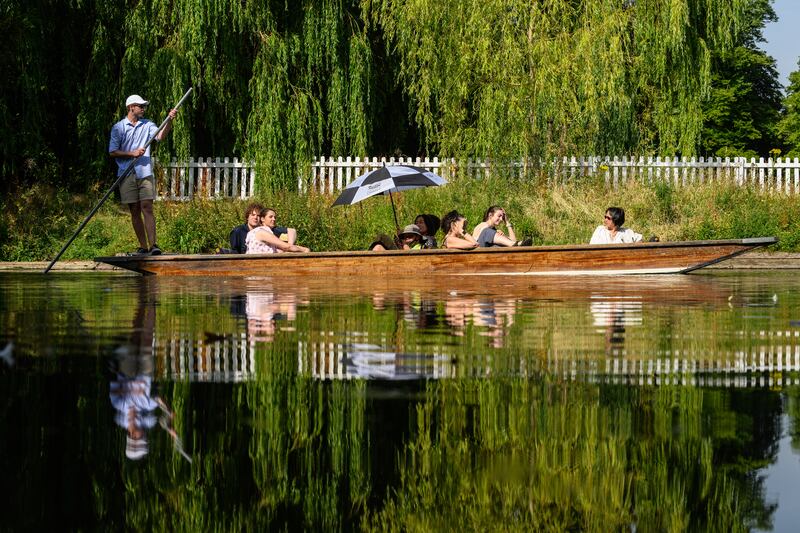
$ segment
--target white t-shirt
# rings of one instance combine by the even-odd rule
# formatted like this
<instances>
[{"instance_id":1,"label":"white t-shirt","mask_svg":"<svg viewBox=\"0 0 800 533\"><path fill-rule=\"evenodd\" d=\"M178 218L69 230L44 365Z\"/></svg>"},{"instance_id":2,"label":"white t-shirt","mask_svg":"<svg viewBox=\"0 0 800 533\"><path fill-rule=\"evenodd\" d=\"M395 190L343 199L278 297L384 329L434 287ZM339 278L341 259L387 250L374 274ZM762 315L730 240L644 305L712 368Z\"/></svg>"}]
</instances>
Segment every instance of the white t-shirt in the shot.
<instances>
[{"instance_id":1,"label":"white t-shirt","mask_svg":"<svg viewBox=\"0 0 800 533\"><path fill-rule=\"evenodd\" d=\"M628 243L640 242L642 239L642 235L637 233L630 229L622 227L618 228L616 234L612 237L610 231L604 226L602 225L597 227L592 236L589 244L605 244Z\"/></svg>"}]
</instances>

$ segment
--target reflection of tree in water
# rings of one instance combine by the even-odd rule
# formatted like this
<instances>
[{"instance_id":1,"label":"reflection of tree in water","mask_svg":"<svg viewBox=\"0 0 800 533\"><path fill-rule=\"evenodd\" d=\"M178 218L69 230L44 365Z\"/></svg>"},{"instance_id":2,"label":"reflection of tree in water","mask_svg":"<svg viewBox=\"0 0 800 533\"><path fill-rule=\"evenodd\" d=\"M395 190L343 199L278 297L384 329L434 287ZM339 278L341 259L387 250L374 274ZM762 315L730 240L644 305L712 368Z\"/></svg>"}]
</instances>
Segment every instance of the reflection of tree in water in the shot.
<instances>
[{"instance_id":1,"label":"reflection of tree in water","mask_svg":"<svg viewBox=\"0 0 800 533\"><path fill-rule=\"evenodd\" d=\"M724 404L725 409L730 411L730 420L721 419L719 424L711 429L715 438L715 461L741 486L750 490L743 490L740 505L747 511L751 518L750 526L765 530L772 529L772 516L777 504L765 505L763 500L767 495L764 487L765 477L757 472L776 462L782 428L781 419L783 408L781 397L768 390L740 390L734 389L727 393L711 390L706 393L710 404L709 412L718 403Z\"/></svg>"},{"instance_id":2,"label":"reflection of tree in water","mask_svg":"<svg viewBox=\"0 0 800 533\"><path fill-rule=\"evenodd\" d=\"M775 509L764 502L763 490L738 478L739 456L725 457L726 435L704 426L706 420L723 420L735 413L700 389L674 388L647 389L626 387L538 383L524 380L429 381L425 403L416 407L418 432L407 445L398 465L402 481L381 511L369 517L367 530L491 530L502 524L529 531L604 530L706 530L735 531L766 523ZM763 442L757 435L751 440L743 430L741 444L751 447L757 456L767 455L777 436Z\"/></svg>"},{"instance_id":3,"label":"reflection of tree in water","mask_svg":"<svg viewBox=\"0 0 800 533\"><path fill-rule=\"evenodd\" d=\"M790 426L788 429L789 434L791 438L791 447L795 452L800 453L800 389L795 387L786 391L786 408Z\"/></svg>"}]
</instances>

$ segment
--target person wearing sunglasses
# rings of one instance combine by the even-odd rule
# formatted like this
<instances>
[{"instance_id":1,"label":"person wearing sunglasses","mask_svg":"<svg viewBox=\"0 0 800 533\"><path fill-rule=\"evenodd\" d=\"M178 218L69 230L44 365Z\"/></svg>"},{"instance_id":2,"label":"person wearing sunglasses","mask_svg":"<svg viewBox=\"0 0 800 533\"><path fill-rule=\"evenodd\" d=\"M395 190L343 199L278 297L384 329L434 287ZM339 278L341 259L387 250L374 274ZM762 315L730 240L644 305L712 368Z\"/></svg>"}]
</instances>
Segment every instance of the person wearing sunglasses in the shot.
<instances>
[{"instance_id":1,"label":"person wearing sunglasses","mask_svg":"<svg viewBox=\"0 0 800 533\"><path fill-rule=\"evenodd\" d=\"M633 230L623 227L625 220L625 214L623 209L618 207L609 207L605 212L603 224L597 227L590 240L590 244L605 244L628 243L640 242L642 239L642 235L634 232Z\"/></svg>"},{"instance_id":2,"label":"person wearing sunglasses","mask_svg":"<svg viewBox=\"0 0 800 533\"><path fill-rule=\"evenodd\" d=\"M132 161L136 160L134 168L119 186L121 203L126 204L130 211L133 228L140 246L136 253L143 254L160 255L161 251L156 242L156 228L153 210L153 202L155 198L155 186L149 147L143 148L158 129L157 125L144 117L149 102L135 94L126 98L126 116L112 127L108 150L110 157L114 158L118 167L117 176L122 176ZM161 142L169 132L177 113L176 108L169 111L169 120L165 126L158 134L155 140Z\"/></svg>"}]
</instances>

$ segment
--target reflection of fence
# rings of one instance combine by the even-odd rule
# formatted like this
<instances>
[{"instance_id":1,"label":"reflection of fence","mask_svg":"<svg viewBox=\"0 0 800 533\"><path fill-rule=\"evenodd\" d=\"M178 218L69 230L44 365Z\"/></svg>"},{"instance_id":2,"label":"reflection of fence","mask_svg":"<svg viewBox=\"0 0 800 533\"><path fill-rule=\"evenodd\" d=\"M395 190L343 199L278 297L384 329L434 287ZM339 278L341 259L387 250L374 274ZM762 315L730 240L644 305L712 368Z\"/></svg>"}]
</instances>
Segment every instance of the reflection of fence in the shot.
<instances>
[{"instance_id":1,"label":"reflection of fence","mask_svg":"<svg viewBox=\"0 0 800 533\"><path fill-rule=\"evenodd\" d=\"M607 358L603 360L573 358L553 359L548 361L547 372L565 378L587 380L591 382L660 385L725 386L746 387L800 385L800 348L795 345L794 354L788 346L784 352L780 346L775 353L760 347L759 351L722 354L711 360L693 359L690 353L646 359ZM784 375L783 372L792 372L796 375Z\"/></svg>"},{"instance_id":2,"label":"reflection of fence","mask_svg":"<svg viewBox=\"0 0 800 533\"><path fill-rule=\"evenodd\" d=\"M492 377L533 377L543 373L560 378L593 382L662 385L725 386L746 387L800 385L800 348L796 332L764 332L758 336L768 343L745 350L709 352L705 349L686 349L662 353L627 353L624 349L611 356L600 358L593 352L583 349L561 350L552 347L543 355L530 354L512 355L499 351L459 358L443 353L397 353L385 350L375 345L344 344L324 341L299 341L297 348L297 370L300 375L321 379L434 379ZM157 342L158 374L161 378L207 382L237 382L255 379L255 342L244 335L210 342L192 338L180 337Z\"/></svg>"},{"instance_id":3,"label":"reflection of fence","mask_svg":"<svg viewBox=\"0 0 800 533\"><path fill-rule=\"evenodd\" d=\"M238 382L252 379L256 372L254 342L243 336L227 338L210 342L199 339L184 337L172 338L157 342L156 352L158 356L158 375L163 378L201 382Z\"/></svg>"},{"instance_id":4,"label":"reflection of fence","mask_svg":"<svg viewBox=\"0 0 800 533\"><path fill-rule=\"evenodd\" d=\"M752 187L765 191L800 194L800 158L713 158L609 156L589 156L585 157L564 157L549 164L546 171L554 180L565 182L588 177L602 178L608 186L616 187L634 179L646 182L666 182L678 187L692 184L717 183ZM402 157L394 158L326 157L322 156L314 159L307 175L298 177L298 190L334 193L361 174L384 165L403 164L418 166L447 177L457 175L480 180L494 174L525 177L534 166L529 162L518 161L507 164L495 164L488 160L470 159ZM255 172L254 163L226 157L177 160L162 164L163 178L159 180L159 198L166 200L187 200L195 197L210 198L250 198L254 192Z\"/></svg>"},{"instance_id":5,"label":"reflection of fence","mask_svg":"<svg viewBox=\"0 0 800 533\"><path fill-rule=\"evenodd\" d=\"M346 345L330 342L309 342L301 341L298 346L298 373L321 379L352 379L356 378L401 380L406 379L456 377L451 357L440 354L426 354L400 353L385 351L374 345Z\"/></svg>"},{"instance_id":6,"label":"reflection of fence","mask_svg":"<svg viewBox=\"0 0 800 533\"><path fill-rule=\"evenodd\" d=\"M471 354L468 360L459 359L455 365L452 357L443 354L410 357L381 351L373 347L368 351L362 347L322 342L300 343L298 354L299 373L322 379L384 378L391 379L403 379L413 376L423 378L465 378L501 376L514 377L531 377L544 373L561 378L593 381L638 384L678 384L704 386L774 386L800 384L800 376L783 374L800 372L800 346L786 338L786 344L775 344L760 346L749 351L720 352L711 354L704 350L694 352L687 350L672 354L638 354L637 358L629 357L607 357L600 359L583 351L550 349L543 360L534 354L517 356L509 355L499 356L498 352L481 356ZM786 332L785 337L792 337L792 332ZM784 335L779 333L775 337L780 338Z\"/></svg>"}]
</instances>

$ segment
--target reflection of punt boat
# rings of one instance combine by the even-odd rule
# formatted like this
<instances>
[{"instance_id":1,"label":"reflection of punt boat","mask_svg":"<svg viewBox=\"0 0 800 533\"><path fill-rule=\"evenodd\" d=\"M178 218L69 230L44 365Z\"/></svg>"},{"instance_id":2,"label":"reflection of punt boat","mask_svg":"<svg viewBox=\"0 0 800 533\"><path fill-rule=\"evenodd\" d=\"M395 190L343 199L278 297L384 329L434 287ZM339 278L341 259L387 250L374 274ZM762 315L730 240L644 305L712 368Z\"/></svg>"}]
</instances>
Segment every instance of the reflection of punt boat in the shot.
<instances>
[{"instance_id":1,"label":"reflection of punt boat","mask_svg":"<svg viewBox=\"0 0 800 533\"><path fill-rule=\"evenodd\" d=\"M432 274L463 275L592 275L686 273L736 256L756 248L778 242L774 237L705 241L666 242L606 245L570 245L481 249L469 251L441 250L369 252L363 251L339 252L322 252L303 254L201 255L122 256L100 257L95 260L144 274L218 276L262 276L266 274L305 276L342 276L417 277Z\"/></svg>"}]
</instances>

